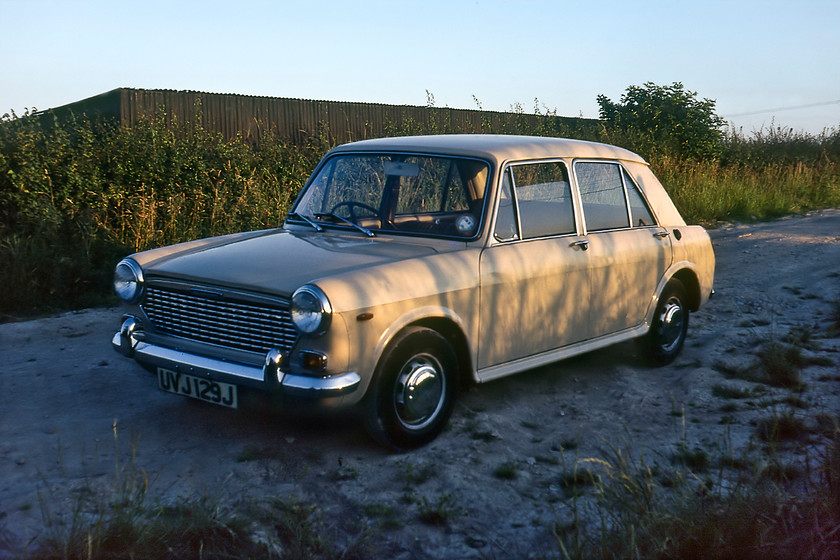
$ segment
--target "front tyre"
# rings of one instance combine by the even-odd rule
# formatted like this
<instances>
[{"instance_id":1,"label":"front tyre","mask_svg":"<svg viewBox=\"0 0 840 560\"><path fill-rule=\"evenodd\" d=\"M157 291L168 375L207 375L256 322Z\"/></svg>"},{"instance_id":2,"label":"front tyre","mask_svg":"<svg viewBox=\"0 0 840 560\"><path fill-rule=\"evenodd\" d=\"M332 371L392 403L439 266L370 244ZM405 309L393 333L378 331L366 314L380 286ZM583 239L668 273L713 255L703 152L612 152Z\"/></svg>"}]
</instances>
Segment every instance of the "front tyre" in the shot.
<instances>
[{"instance_id":1,"label":"front tyre","mask_svg":"<svg viewBox=\"0 0 840 560\"><path fill-rule=\"evenodd\" d=\"M648 349L651 360L658 365L664 365L673 361L682 349L687 334L689 319L686 291L682 283L676 279L671 279L666 285L659 299L650 329L646 339Z\"/></svg>"},{"instance_id":2,"label":"front tyre","mask_svg":"<svg viewBox=\"0 0 840 560\"><path fill-rule=\"evenodd\" d=\"M418 447L434 439L444 428L451 413L454 401L458 362L454 349L444 337L434 330L421 327L412 327L403 332L391 343L378 364L370 393L367 400L366 425L371 436L378 441L397 450Z\"/></svg>"}]
</instances>

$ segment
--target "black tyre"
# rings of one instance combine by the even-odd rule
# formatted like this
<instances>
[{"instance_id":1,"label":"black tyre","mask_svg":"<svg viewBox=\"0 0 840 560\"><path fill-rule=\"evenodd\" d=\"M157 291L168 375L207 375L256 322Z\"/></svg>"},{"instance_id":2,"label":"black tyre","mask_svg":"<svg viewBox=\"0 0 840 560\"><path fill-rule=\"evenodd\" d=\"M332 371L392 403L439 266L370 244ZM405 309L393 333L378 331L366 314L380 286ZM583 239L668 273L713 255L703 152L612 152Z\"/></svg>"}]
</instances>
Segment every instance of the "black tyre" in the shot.
<instances>
[{"instance_id":1,"label":"black tyre","mask_svg":"<svg viewBox=\"0 0 840 560\"><path fill-rule=\"evenodd\" d=\"M654 364L664 365L673 361L682 349L687 333L690 313L687 303L686 291L682 283L676 279L672 279L666 284L657 304L650 330L646 337L646 344L650 357Z\"/></svg>"},{"instance_id":2,"label":"black tyre","mask_svg":"<svg viewBox=\"0 0 840 560\"><path fill-rule=\"evenodd\" d=\"M454 403L458 363L455 351L446 339L436 331L427 328L413 327L403 332L391 343L379 362L367 402L366 426L373 439L398 450L418 447L434 439L446 425Z\"/></svg>"}]
</instances>

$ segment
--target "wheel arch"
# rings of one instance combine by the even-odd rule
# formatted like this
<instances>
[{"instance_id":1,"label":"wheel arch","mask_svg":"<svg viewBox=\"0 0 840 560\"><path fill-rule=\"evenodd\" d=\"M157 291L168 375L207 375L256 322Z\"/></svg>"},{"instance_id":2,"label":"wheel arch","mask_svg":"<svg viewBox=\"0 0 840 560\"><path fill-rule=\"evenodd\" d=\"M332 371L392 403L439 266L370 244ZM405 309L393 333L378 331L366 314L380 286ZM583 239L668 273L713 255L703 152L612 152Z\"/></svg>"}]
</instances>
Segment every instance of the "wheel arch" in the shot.
<instances>
[{"instance_id":1,"label":"wheel arch","mask_svg":"<svg viewBox=\"0 0 840 560\"><path fill-rule=\"evenodd\" d=\"M670 276L680 281L685 289L688 301L689 309L693 312L697 311L701 304L701 292L699 279L695 271L688 267L683 267Z\"/></svg>"},{"instance_id":2,"label":"wheel arch","mask_svg":"<svg viewBox=\"0 0 840 560\"><path fill-rule=\"evenodd\" d=\"M427 317L416 321L407 326L422 326L436 331L442 335L452 346L456 354L458 361L458 386L462 388L474 382L475 378L473 363L471 358L472 354L467 338L460 326L450 319L446 317Z\"/></svg>"}]
</instances>

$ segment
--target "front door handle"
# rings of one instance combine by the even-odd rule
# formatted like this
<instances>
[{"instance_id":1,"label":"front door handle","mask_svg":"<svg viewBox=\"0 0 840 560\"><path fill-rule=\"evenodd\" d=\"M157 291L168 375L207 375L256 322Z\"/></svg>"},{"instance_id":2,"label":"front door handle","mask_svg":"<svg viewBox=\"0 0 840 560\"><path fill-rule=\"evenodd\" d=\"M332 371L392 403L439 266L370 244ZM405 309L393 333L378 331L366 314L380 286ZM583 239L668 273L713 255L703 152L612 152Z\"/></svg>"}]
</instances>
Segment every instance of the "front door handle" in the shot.
<instances>
[{"instance_id":1,"label":"front door handle","mask_svg":"<svg viewBox=\"0 0 840 560\"><path fill-rule=\"evenodd\" d=\"M573 247L579 247L584 251L588 250L589 241L587 240L581 240L573 242L568 246L575 248Z\"/></svg>"}]
</instances>

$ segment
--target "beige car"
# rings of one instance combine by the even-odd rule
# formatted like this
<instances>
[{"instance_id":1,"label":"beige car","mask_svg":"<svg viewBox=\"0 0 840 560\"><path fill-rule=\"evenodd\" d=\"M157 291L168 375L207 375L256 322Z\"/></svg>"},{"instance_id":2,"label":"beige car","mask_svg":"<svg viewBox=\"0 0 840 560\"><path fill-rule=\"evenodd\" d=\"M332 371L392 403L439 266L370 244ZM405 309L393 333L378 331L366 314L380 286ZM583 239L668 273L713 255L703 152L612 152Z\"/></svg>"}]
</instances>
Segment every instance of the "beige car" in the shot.
<instances>
[{"instance_id":1,"label":"beige car","mask_svg":"<svg viewBox=\"0 0 840 560\"><path fill-rule=\"evenodd\" d=\"M282 227L201 240L134 254L117 264L114 288L127 305L123 325L112 341L115 348L156 374L159 389L234 408L244 388L258 389L318 407L361 406L371 435L389 446L406 449L433 440L446 425L458 387L466 382L480 383L630 339L640 339L654 362L667 363L679 353L686 336L690 311L699 309L713 293L714 253L705 229L686 224L643 159L630 151L607 145L565 139L488 135L447 135L369 140L338 146L325 156L299 196Z\"/></svg>"}]
</instances>

